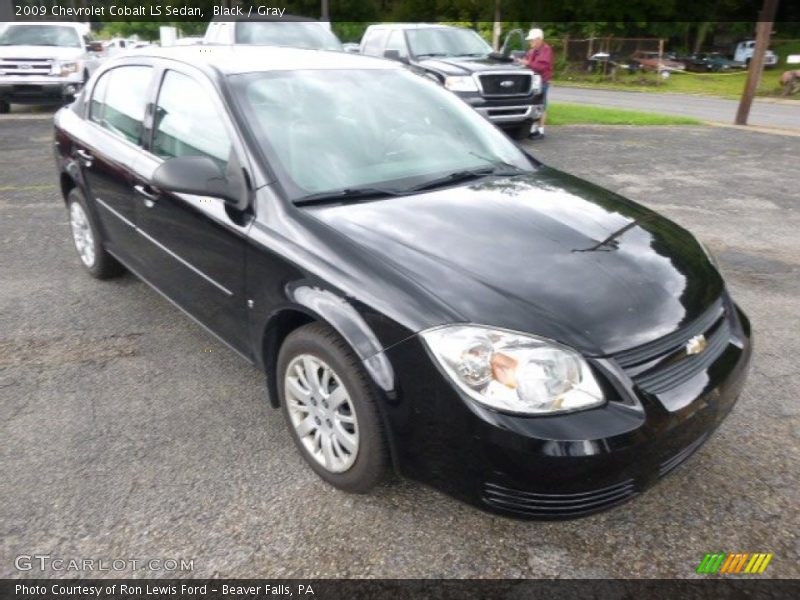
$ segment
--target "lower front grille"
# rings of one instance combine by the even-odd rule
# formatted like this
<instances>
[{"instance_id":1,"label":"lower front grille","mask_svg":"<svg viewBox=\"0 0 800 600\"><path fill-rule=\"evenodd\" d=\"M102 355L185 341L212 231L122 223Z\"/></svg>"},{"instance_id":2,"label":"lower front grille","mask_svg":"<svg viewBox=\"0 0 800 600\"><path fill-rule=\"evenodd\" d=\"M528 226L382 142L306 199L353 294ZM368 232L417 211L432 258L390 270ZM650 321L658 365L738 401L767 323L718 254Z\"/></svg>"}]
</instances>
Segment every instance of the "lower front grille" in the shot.
<instances>
[{"instance_id":1,"label":"lower front grille","mask_svg":"<svg viewBox=\"0 0 800 600\"><path fill-rule=\"evenodd\" d=\"M528 516L544 518L574 517L588 514L616 506L638 494L634 481L629 479L615 485L587 492L571 494L547 494L522 491L492 483L484 483L483 498L488 505L501 510Z\"/></svg>"}]
</instances>

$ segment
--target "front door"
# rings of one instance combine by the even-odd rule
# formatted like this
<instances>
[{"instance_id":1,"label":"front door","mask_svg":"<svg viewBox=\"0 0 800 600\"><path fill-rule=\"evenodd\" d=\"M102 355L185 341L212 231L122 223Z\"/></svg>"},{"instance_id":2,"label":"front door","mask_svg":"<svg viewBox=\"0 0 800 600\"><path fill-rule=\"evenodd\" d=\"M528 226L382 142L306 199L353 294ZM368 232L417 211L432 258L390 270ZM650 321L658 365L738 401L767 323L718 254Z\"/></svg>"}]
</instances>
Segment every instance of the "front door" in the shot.
<instances>
[{"instance_id":1,"label":"front door","mask_svg":"<svg viewBox=\"0 0 800 600\"><path fill-rule=\"evenodd\" d=\"M229 208L221 199L165 192L150 185L153 172L165 159L181 156L208 156L225 168L232 151L233 131L213 87L199 75L195 77L175 70L165 70L154 110L152 138L148 153L135 164L133 188L137 198L136 209L138 232L144 241L141 258L144 262L142 275L180 306L239 351L250 357L244 278L245 244L251 217Z\"/></svg>"}]
</instances>

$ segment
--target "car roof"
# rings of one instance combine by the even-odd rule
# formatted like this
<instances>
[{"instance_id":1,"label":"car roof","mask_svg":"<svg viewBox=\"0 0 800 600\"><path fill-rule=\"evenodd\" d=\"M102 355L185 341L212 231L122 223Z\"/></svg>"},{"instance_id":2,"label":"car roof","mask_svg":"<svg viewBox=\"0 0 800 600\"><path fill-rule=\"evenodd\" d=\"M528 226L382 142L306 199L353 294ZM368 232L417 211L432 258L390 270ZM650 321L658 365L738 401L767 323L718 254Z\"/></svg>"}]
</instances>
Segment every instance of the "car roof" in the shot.
<instances>
[{"instance_id":1,"label":"car roof","mask_svg":"<svg viewBox=\"0 0 800 600\"><path fill-rule=\"evenodd\" d=\"M371 25L367 29L377 29L381 28L392 29L466 29L468 28L455 26L432 23L383 23L379 24Z\"/></svg>"},{"instance_id":2,"label":"car roof","mask_svg":"<svg viewBox=\"0 0 800 600\"><path fill-rule=\"evenodd\" d=\"M314 18L297 15L284 14L283 16L261 16L257 15L251 16L233 16L219 15L214 17L211 22L285 22L308 22L318 24L325 24L325 22Z\"/></svg>"},{"instance_id":3,"label":"car roof","mask_svg":"<svg viewBox=\"0 0 800 600\"><path fill-rule=\"evenodd\" d=\"M189 46L174 46L165 48L153 47L138 49L125 54L124 58L141 57L175 60L193 66L218 72L225 75L267 71L325 69L402 69L403 65L394 61L343 52L271 46L239 45L193 45Z\"/></svg>"}]
</instances>

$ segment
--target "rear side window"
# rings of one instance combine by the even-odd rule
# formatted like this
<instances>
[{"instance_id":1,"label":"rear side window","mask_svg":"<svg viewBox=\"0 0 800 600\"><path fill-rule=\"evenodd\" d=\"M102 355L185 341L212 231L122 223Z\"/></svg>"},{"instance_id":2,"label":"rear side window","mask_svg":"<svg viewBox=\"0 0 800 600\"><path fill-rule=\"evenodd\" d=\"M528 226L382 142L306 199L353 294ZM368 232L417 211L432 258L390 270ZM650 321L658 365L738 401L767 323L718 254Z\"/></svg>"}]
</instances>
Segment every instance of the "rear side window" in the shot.
<instances>
[{"instance_id":1,"label":"rear side window","mask_svg":"<svg viewBox=\"0 0 800 600\"><path fill-rule=\"evenodd\" d=\"M388 30L382 29L375 29L368 32L361 53L372 56L382 56L388 34Z\"/></svg>"},{"instance_id":2,"label":"rear side window","mask_svg":"<svg viewBox=\"0 0 800 600\"><path fill-rule=\"evenodd\" d=\"M220 114L217 110L208 91L191 77L175 71L166 71L157 101L152 149L153 153L162 158L171 158L181 156L208 156L223 166L227 164L231 148L231 143Z\"/></svg>"},{"instance_id":3,"label":"rear side window","mask_svg":"<svg viewBox=\"0 0 800 600\"><path fill-rule=\"evenodd\" d=\"M111 70L102 75L95 86L90 105L90 119L122 138L136 144L141 144L147 95L151 80L152 68L148 66L123 66Z\"/></svg>"}]
</instances>

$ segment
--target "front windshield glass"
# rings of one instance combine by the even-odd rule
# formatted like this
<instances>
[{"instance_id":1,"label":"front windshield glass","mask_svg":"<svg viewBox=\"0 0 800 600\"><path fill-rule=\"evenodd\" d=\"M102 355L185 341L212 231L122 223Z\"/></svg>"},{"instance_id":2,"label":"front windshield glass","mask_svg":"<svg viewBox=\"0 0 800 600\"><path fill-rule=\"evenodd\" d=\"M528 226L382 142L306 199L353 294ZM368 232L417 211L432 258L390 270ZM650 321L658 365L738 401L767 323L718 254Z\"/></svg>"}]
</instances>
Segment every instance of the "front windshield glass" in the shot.
<instances>
[{"instance_id":1,"label":"front windshield glass","mask_svg":"<svg viewBox=\"0 0 800 600\"><path fill-rule=\"evenodd\" d=\"M4 46L17 45L44 46L75 47L81 47L81 40L75 28L66 26L52 25L13 25L0 32L0 45Z\"/></svg>"},{"instance_id":2,"label":"front windshield glass","mask_svg":"<svg viewBox=\"0 0 800 600\"><path fill-rule=\"evenodd\" d=\"M333 50L342 51L341 44L334 34L321 24L312 22L247 21L236 23L236 43L243 44L281 46L310 49Z\"/></svg>"},{"instance_id":3,"label":"front windshield glass","mask_svg":"<svg viewBox=\"0 0 800 600\"><path fill-rule=\"evenodd\" d=\"M524 154L503 134L457 97L430 80L402 69L362 69L358 70L303 70L254 73L231 76L234 94L271 167L276 171L289 196L294 200L313 194L370 187L402 192L452 173L491 168L531 171L533 167Z\"/></svg>"},{"instance_id":4,"label":"front windshield glass","mask_svg":"<svg viewBox=\"0 0 800 600\"><path fill-rule=\"evenodd\" d=\"M488 43L481 38L476 32L468 29L422 28L407 30L408 43L412 54L417 57L432 56L487 56L492 50Z\"/></svg>"}]
</instances>

